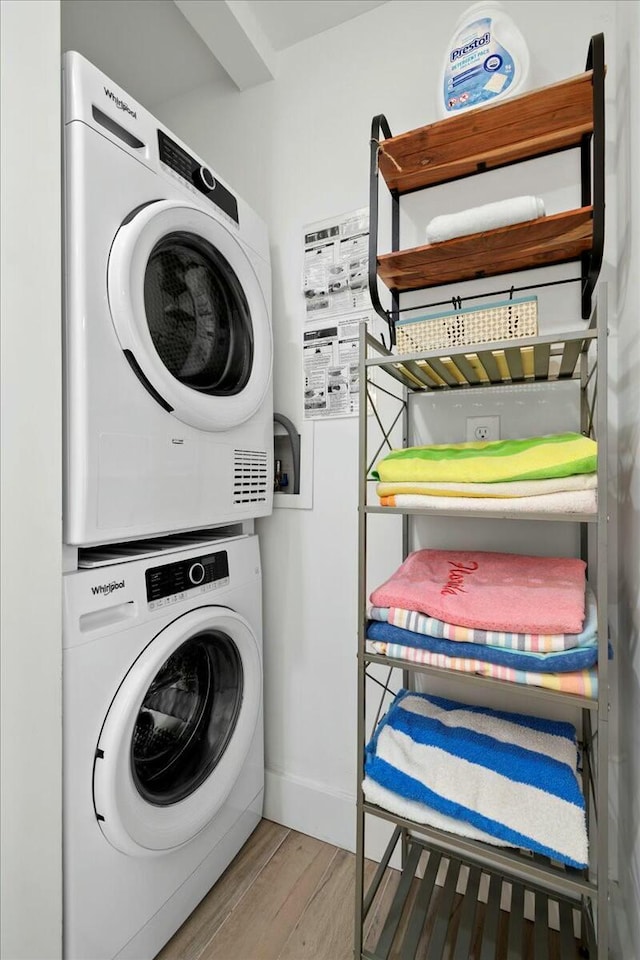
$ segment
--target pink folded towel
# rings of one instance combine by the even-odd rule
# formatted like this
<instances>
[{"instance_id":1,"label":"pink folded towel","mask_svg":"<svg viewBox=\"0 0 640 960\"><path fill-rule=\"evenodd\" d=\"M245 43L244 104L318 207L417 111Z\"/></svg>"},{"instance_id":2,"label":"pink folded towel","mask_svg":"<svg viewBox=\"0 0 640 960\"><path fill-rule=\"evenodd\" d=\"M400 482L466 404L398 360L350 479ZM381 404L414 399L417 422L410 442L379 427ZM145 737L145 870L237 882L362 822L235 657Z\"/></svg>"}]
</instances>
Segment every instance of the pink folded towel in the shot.
<instances>
[{"instance_id":1,"label":"pink folded towel","mask_svg":"<svg viewBox=\"0 0 640 960\"><path fill-rule=\"evenodd\" d=\"M400 607L421 612L452 624L479 629L525 633L581 633L585 615L585 562L574 558L554 558L474 551L443 551L426 549L411 553L391 578L371 593L371 604L381 607Z\"/></svg>"}]
</instances>

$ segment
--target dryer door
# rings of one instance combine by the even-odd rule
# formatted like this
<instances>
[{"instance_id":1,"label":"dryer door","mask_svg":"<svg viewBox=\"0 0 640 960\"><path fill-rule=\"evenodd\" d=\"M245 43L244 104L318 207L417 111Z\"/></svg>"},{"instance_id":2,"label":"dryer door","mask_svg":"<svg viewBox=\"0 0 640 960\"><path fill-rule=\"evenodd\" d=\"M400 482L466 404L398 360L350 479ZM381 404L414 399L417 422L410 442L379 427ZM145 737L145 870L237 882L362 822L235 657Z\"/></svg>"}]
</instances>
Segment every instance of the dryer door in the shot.
<instances>
[{"instance_id":1,"label":"dryer door","mask_svg":"<svg viewBox=\"0 0 640 960\"><path fill-rule=\"evenodd\" d=\"M113 699L98 742L94 772L94 804L100 825L109 842L122 852L137 855L172 849L190 840L214 818L234 786L252 744L261 707L262 671L258 642L246 619L225 607L201 607L175 620L155 637L130 668Z\"/></svg>"},{"instance_id":2,"label":"dryer door","mask_svg":"<svg viewBox=\"0 0 640 960\"><path fill-rule=\"evenodd\" d=\"M221 222L193 205L169 201L158 201L144 206L124 221L114 239L108 263L108 291L112 319L122 348L137 377L159 404L187 424L206 431L227 430L248 420L260 407L270 384L272 360L272 340L269 312L262 288L246 251L233 233Z\"/></svg>"}]
</instances>

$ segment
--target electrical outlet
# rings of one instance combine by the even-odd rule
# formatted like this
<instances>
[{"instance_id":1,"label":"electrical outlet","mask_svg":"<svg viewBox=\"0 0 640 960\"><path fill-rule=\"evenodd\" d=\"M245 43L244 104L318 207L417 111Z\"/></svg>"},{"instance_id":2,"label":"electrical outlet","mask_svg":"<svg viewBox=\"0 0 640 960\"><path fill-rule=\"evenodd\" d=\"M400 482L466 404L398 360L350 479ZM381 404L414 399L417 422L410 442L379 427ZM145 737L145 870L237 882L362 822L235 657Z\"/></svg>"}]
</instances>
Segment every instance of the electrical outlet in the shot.
<instances>
[{"instance_id":1,"label":"electrical outlet","mask_svg":"<svg viewBox=\"0 0 640 960\"><path fill-rule=\"evenodd\" d=\"M500 439L500 416L477 416L466 418L466 437L467 441L491 441Z\"/></svg>"}]
</instances>

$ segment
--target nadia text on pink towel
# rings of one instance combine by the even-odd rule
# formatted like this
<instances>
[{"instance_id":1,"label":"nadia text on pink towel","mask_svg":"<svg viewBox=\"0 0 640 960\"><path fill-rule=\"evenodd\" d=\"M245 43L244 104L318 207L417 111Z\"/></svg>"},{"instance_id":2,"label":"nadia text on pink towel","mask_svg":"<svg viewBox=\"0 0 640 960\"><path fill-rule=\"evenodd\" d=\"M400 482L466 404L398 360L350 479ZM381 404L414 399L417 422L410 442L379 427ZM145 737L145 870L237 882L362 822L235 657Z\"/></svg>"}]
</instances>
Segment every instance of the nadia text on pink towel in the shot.
<instances>
[{"instance_id":1,"label":"nadia text on pink towel","mask_svg":"<svg viewBox=\"0 0 640 960\"><path fill-rule=\"evenodd\" d=\"M580 633L585 615L585 562L575 558L538 557L479 551L445 551L424 549L411 554L391 577L371 594L371 602L376 606L415 610L449 623L473 628L522 633Z\"/></svg>"}]
</instances>

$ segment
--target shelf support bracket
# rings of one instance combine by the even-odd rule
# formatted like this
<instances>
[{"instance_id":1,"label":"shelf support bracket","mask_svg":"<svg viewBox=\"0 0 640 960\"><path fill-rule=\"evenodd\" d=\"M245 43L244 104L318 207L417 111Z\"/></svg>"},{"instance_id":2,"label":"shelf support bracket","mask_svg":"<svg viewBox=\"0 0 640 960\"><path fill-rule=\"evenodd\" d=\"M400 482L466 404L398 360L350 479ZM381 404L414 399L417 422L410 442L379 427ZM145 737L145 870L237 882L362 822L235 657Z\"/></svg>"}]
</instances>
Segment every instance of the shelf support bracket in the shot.
<instances>
[{"instance_id":1,"label":"shelf support bracket","mask_svg":"<svg viewBox=\"0 0 640 960\"><path fill-rule=\"evenodd\" d=\"M373 118L371 128L370 151L370 171L369 198L370 220L369 224L368 269L369 291L373 308L389 327L390 348L395 345L395 321L381 303L379 298L377 268L377 255L379 220L379 180L378 157L380 146L380 137L391 138L392 134L385 116L381 114ZM395 243L394 250L398 250L399 240L399 196L394 191L392 215L392 235ZM398 305L398 297L392 295L393 312L397 317Z\"/></svg>"},{"instance_id":2,"label":"shelf support bracket","mask_svg":"<svg viewBox=\"0 0 640 960\"><path fill-rule=\"evenodd\" d=\"M589 319L592 311L592 298L602 265L604 240L605 192L605 108L604 85L605 70L604 53L604 35L600 33L591 38L585 70L592 70L593 102L593 134L583 138L581 149L581 174L582 206L593 205L593 239L591 252L583 257L582 268L583 281L582 298L582 319Z\"/></svg>"}]
</instances>

